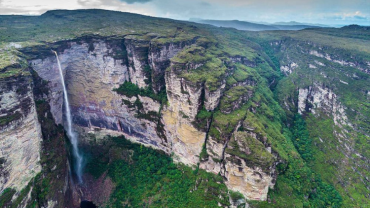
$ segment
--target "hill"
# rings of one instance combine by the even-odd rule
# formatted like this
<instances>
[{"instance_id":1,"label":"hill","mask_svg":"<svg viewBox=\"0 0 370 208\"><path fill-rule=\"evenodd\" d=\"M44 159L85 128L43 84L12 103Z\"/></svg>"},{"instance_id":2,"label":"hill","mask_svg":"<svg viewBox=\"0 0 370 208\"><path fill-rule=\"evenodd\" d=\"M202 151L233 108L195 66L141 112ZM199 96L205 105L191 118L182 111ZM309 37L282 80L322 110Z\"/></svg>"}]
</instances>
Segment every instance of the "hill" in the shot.
<instances>
[{"instance_id":1,"label":"hill","mask_svg":"<svg viewBox=\"0 0 370 208\"><path fill-rule=\"evenodd\" d=\"M193 21L198 23L207 24L213 25L219 27L234 28L239 30L256 31L280 30L301 30L307 28L318 28L319 26L312 25L296 24L277 24L279 23L271 24L262 24L243 21L235 20L212 20L194 19L190 19L190 21Z\"/></svg>"}]
</instances>

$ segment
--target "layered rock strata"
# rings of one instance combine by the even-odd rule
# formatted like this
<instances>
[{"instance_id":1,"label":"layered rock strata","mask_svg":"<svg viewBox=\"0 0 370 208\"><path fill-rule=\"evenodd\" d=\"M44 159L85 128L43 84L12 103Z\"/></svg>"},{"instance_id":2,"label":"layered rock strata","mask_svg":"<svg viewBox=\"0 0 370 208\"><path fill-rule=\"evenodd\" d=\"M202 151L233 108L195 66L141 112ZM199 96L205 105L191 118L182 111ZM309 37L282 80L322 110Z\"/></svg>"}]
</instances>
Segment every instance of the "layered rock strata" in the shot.
<instances>
[{"instance_id":1,"label":"layered rock strata","mask_svg":"<svg viewBox=\"0 0 370 208\"><path fill-rule=\"evenodd\" d=\"M25 187L33 177L41 171L40 161L41 141L42 139L40 125L37 118L34 99L32 89L32 79L26 71L24 74L4 79L0 79L0 193L6 188L13 188L18 191Z\"/></svg>"}]
</instances>

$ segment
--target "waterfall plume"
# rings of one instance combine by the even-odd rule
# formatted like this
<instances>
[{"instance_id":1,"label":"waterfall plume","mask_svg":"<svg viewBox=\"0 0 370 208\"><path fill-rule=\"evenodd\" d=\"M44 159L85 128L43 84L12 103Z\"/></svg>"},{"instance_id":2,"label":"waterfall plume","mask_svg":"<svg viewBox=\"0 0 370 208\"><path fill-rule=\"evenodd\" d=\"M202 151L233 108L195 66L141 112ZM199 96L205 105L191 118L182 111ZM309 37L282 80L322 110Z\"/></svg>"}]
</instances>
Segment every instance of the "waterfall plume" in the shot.
<instances>
[{"instance_id":1,"label":"waterfall plume","mask_svg":"<svg viewBox=\"0 0 370 208\"><path fill-rule=\"evenodd\" d=\"M72 118L70 109L68 96L66 88L63 74L62 69L57 52L53 51L55 54L57 60L60 76L61 81L63 88L64 99L66 119L67 119L67 127L66 125L67 134L69 138L73 148L73 155L75 159L75 168L76 174L80 183L82 183L82 165L83 159L79 151L78 146L78 138L77 134L73 131L72 124Z\"/></svg>"}]
</instances>

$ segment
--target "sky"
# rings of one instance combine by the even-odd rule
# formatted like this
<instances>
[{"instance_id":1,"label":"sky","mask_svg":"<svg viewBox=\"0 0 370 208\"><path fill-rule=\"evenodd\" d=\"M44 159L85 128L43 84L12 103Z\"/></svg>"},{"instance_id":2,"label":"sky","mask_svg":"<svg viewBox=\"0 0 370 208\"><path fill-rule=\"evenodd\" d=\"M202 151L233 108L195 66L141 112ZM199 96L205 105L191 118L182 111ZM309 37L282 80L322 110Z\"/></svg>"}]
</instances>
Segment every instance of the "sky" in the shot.
<instances>
[{"instance_id":1,"label":"sky","mask_svg":"<svg viewBox=\"0 0 370 208\"><path fill-rule=\"evenodd\" d=\"M163 17L175 19L186 20L193 18L224 20L236 20L258 22L287 22L292 21L340 26L349 24L370 25L370 0L0 0L0 15L18 14L27 15L40 15L48 10L63 9L87 9L94 8L135 13L158 17Z\"/></svg>"}]
</instances>

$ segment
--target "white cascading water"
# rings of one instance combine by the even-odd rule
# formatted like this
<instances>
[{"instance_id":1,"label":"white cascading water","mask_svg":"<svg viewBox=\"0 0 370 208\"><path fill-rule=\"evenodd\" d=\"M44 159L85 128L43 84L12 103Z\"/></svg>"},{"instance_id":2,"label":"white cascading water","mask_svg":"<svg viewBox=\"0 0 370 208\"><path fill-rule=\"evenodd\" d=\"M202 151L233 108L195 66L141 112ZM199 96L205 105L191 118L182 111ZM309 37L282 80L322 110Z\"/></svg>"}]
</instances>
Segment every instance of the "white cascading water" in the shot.
<instances>
[{"instance_id":1,"label":"white cascading water","mask_svg":"<svg viewBox=\"0 0 370 208\"><path fill-rule=\"evenodd\" d=\"M61 65L56 51L52 51L55 53L59 69L60 77L62 84L63 87L64 101L66 111L67 125L67 134L70 139L71 143L73 147L73 152L76 162L75 166L76 172L76 174L80 183L82 183L82 165L83 159L81 155L80 154L78 147L78 138L75 132L73 131L72 126L72 121L71 114L68 97Z\"/></svg>"}]
</instances>

